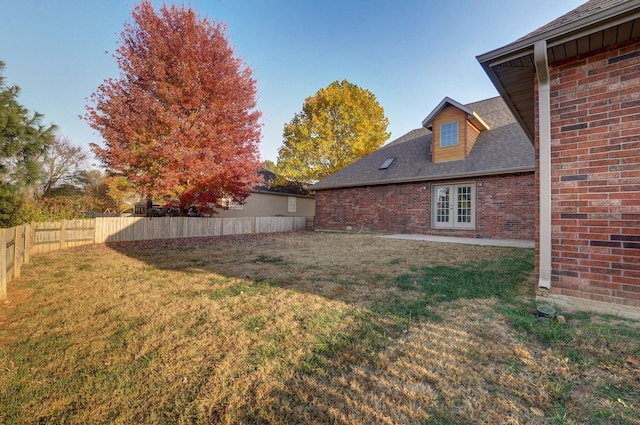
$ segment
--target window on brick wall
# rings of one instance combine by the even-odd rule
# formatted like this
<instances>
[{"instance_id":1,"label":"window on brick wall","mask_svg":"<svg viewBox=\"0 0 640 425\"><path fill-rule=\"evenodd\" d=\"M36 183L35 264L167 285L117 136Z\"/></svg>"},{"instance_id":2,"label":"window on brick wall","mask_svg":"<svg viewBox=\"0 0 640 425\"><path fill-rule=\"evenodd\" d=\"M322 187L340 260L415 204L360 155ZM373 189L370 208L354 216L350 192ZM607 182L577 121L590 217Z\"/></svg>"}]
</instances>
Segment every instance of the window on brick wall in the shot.
<instances>
[{"instance_id":1,"label":"window on brick wall","mask_svg":"<svg viewBox=\"0 0 640 425\"><path fill-rule=\"evenodd\" d=\"M475 183L465 183L454 185L434 185L432 196L432 225L436 228L450 228L475 229Z\"/></svg>"}]
</instances>

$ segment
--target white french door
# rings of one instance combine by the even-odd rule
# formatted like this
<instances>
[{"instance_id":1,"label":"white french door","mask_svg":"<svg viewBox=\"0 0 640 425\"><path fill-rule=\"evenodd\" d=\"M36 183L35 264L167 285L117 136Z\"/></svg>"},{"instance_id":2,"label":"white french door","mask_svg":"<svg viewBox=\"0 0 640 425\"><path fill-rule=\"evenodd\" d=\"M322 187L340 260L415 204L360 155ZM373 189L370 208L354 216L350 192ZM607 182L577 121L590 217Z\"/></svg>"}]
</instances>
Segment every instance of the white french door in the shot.
<instances>
[{"instance_id":1,"label":"white french door","mask_svg":"<svg viewBox=\"0 0 640 425\"><path fill-rule=\"evenodd\" d=\"M450 228L475 229L475 183L464 183L466 184L448 185L433 185L432 219L433 227L442 228Z\"/></svg>"}]
</instances>

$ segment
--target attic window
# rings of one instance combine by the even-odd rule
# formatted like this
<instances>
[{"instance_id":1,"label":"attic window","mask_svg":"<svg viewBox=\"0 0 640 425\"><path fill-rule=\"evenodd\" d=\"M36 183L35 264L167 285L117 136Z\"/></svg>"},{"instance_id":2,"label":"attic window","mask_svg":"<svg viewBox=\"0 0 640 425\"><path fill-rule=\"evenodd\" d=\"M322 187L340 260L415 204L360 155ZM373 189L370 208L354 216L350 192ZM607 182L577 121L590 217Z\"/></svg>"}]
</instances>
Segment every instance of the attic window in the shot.
<instances>
[{"instance_id":1,"label":"attic window","mask_svg":"<svg viewBox=\"0 0 640 425\"><path fill-rule=\"evenodd\" d=\"M393 162L395 159L395 157L390 157L392 158L388 158L380 165L379 170L383 170L389 168L389 167Z\"/></svg>"},{"instance_id":2,"label":"attic window","mask_svg":"<svg viewBox=\"0 0 640 425\"><path fill-rule=\"evenodd\" d=\"M458 121L440 125L440 147L447 147L454 146L458 145Z\"/></svg>"}]
</instances>

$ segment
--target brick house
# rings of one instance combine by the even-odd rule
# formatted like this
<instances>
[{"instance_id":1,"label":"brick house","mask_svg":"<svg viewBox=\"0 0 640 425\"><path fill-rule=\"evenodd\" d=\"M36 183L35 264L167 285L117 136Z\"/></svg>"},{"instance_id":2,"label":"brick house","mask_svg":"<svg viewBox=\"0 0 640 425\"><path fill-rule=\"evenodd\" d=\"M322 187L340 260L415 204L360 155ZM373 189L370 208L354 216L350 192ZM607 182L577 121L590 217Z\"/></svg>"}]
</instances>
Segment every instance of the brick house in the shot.
<instances>
[{"instance_id":1,"label":"brick house","mask_svg":"<svg viewBox=\"0 0 640 425\"><path fill-rule=\"evenodd\" d=\"M535 147L535 178L539 199L539 208L536 219L536 270L538 274L538 298L570 309L593 310L640 318L640 0L592 0L513 43L479 56L478 60Z\"/></svg>"},{"instance_id":2,"label":"brick house","mask_svg":"<svg viewBox=\"0 0 640 425\"><path fill-rule=\"evenodd\" d=\"M536 200L534 171L535 167L534 149L528 138L502 99L497 97L467 105L463 105L447 97L423 120L423 127L410 132L345 168L327 177L310 188L316 192L315 230L386 232L534 240Z\"/></svg>"}]
</instances>

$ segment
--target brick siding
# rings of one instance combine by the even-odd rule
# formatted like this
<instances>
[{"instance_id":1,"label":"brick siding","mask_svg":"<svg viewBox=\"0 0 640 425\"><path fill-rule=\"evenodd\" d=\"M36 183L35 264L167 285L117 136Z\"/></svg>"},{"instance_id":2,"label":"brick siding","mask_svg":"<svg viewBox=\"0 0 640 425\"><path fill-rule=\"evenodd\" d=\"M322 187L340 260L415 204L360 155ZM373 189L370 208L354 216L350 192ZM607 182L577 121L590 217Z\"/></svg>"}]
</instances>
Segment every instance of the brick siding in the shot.
<instances>
[{"instance_id":1,"label":"brick siding","mask_svg":"<svg viewBox=\"0 0 640 425\"><path fill-rule=\"evenodd\" d=\"M445 235L468 237L501 238L528 240L534 240L536 203L535 178L533 173L514 174L484 177L473 179L431 182L422 182L324 190L316 191L316 207L315 230L352 231ZM431 201L432 185L465 183L476 182L476 228L472 230L436 229L431 226Z\"/></svg>"},{"instance_id":2,"label":"brick siding","mask_svg":"<svg viewBox=\"0 0 640 425\"><path fill-rule=\"evenodd\" d=\"M640 307L640 40L636 42L606 50L590 56L551 66L552 238L552 293L630 306Z\"/></svg>"}]
</instances>

